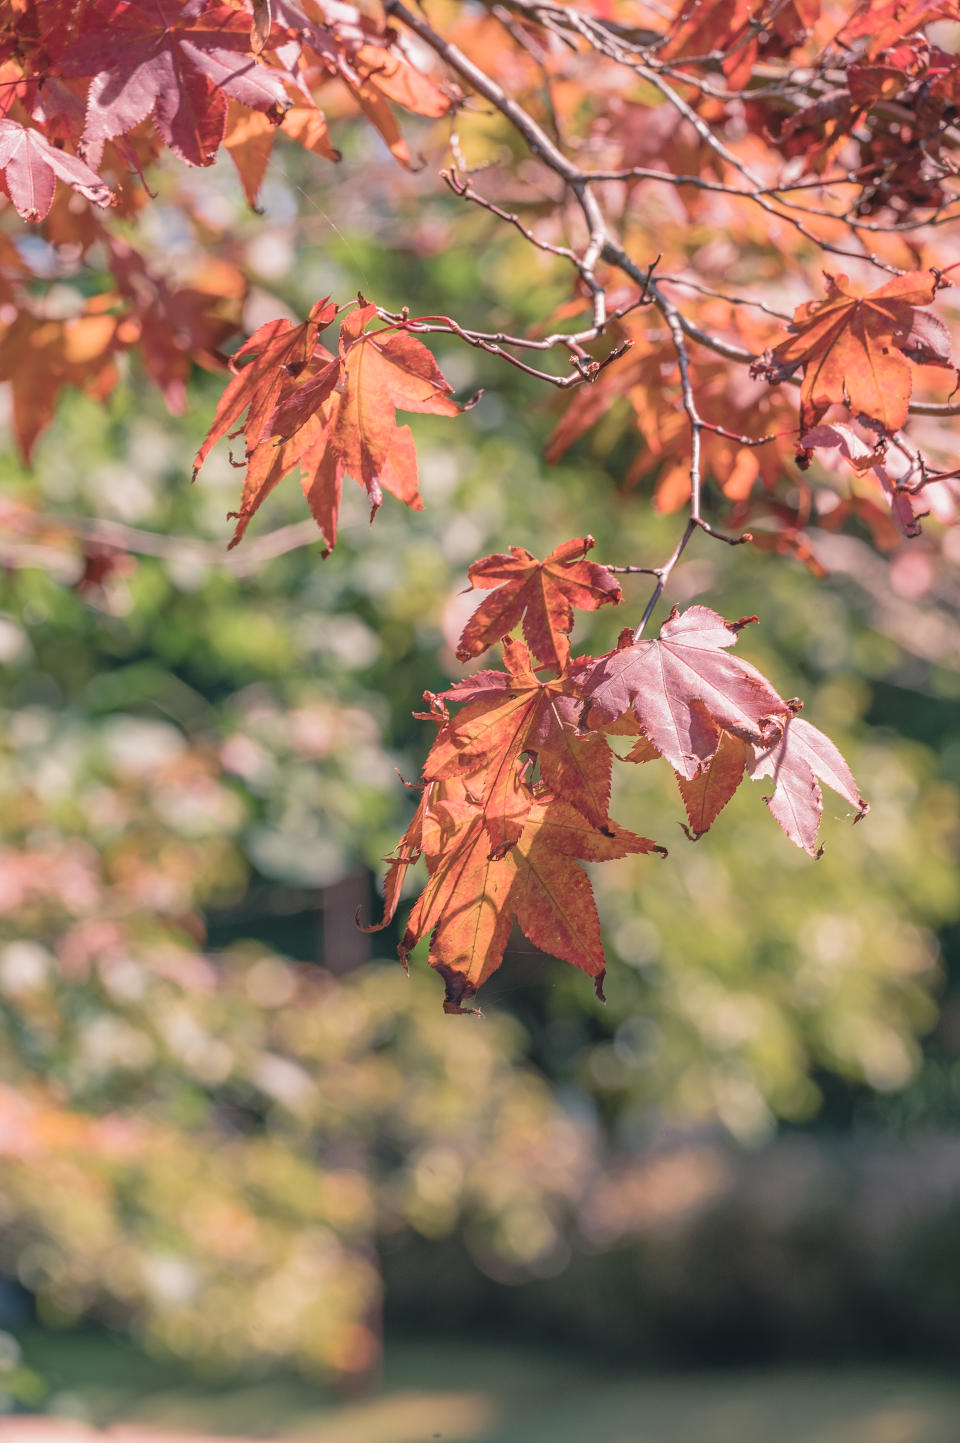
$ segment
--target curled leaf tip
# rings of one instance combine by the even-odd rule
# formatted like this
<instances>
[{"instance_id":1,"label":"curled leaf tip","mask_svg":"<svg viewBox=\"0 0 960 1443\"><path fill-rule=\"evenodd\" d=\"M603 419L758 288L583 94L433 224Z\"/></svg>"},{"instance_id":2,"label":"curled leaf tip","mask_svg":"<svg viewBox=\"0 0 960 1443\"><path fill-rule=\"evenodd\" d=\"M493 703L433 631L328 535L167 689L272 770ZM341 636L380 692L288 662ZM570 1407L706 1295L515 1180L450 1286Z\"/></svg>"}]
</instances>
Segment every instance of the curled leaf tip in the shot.
<instances>
[{"instance_id":1,"label":"curled leaf tip","mask_svg":"<svg viewBox=\"0 0 960 1443\"><path fill-rule=\"evenodd\" d=\"M432 958L431 964L444 981L443 1012L452 1015L483 1015L476 1009L462 1005L476 995L476 987L466 978L452 967Z\"/></svg>"},{"instance_id":2,"label":"curled leaf tip","mask_svg":"<svg viewBox=\"0 0 960 1443\"><path fill-rule=\"evenodd\" d=\"M354 919L356 928L364 934L371 934L384 929L387 925L390 918L385 916L381 922L377 923L363 924L361 921L361 915L362 909L358 906L356 910ZM404 960L404 965L406 970L406 964Z\"/></svg>"}]
</instances>

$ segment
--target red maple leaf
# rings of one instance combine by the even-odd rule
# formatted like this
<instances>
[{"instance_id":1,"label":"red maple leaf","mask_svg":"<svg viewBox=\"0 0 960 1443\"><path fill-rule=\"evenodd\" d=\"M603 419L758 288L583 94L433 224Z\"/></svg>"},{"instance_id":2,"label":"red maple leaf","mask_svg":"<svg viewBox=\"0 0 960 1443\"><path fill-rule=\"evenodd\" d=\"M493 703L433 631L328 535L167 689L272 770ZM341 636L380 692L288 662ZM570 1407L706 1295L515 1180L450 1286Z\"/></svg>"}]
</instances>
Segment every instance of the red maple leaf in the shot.
<instances>
[{"instance_id":1,"label":"red maple leaf","mask_svg":"<svg viewBox=\"0 0 960 1443\"><path fill-rule=\"evenodd\" d=\"M447 113L459 92L448 81L443 90L412 64L402 50L396 30L345 6L324 12L330 23L326 25L314 22L293 0L277 0L276 19L300 39L306 69L300 74L300 87L304 92L334 76L344 84L367 119L378 130L395 158L409 168L413 163L392 108L394 103L423 116L438 118Z\"/></svg>"},{"instance_id":2,"label":"red maple leaf","mask_svg":"<svg viewBox=\"0 0 960 1443\"><path fill-rule=\"evenodd\" d=\"M108 236L109 265L120 291L129 299L133 307L124 330L135 335L147 373L160 388L170 411L181 415L186 406L186 385L194 361L211 369L222 369L224 361L217 348L239 328L240 314L248 286L242 272L229 263L209 255L201 261L191 279L192 284L176 286L151 268L139 252L118 237Z\"/></svg>"},{"instance_id":3,"label":"red maple leaf","mask_svg":"<svg viewBox=\"0 0 960 1443\"><path fill-rule=\"evenodd\" d=\"M289 101L280 74L261 65L250 52L250 20L232 6L211 0L94 0L84 8L79 36L57 63L61 75L92 78L88 94L84 145L91 158L99 157L105 142L129 131L151 114L163 140L184 161L201 167L212 163L224 136L228 97L279 120Z\"/></svg>"},{"instance_id":4,"label":"red maple leaf","mask_svg":"<svg viewBox=\"0 0 960 1443\"><path fill-rule=\"evenodd\" d=\"M646 737L683 778L693 779L715 752L721 727L748 741L763 745L771 730L771 718L786 716L788 707L768 681L752 665L727 653L745 622L730 624L706 606L694 605L681 615L675 607L661 629L660 638L629 643L583 669L577 678L588 703L584 718L592 728L632 710Z\"/></svg>"},{"instance_id":5,"label":"red maple leaf","mask_svg":"<svg viewBox=\"0 0 960 1443\"><path fill-rule=\"evenodd\" d=\"M858 38L868 37L867 56L874 58L912 35L921 38L924 27L938 20L956 21L956 6L948 0L883 0L862 0L854 14L845 20L837 35L846 43Z\"/></svg>"},{"instance_id":6,"label":"red maple leaf","mask_svg":"<svg viewBox=\"0 0 960 1443\"><path fill-rule=\"evenodd\" d=\"M919 536L921 529L921 518L928 513L923 507L922 493L914 493L907 487L900 488L887 469L886 445L884 441L872 446L865 443L849 425L836 422L830 424L822 423L801 434L801 450L797 456L801 465L819 448L835 450L846 460L856 475L873 474L881 486L884 498L901 533L908 537ZM858 498L861 504L867 498Z\"/></svg>"},{"instance_id":7,"label":"red maple leaf","mask_svg":"<svg viewBox=\"0 0 960 1443\"><path fill-rule=\"evenodd\" d=\"M109 187L84 161L52 145L39 130L26 127L11 119L0 119L0 168L3 172L3 188L21 217L30 221L43 220L49 212L54 198L56 180L60 179L97 206L109 206L115 199Z\"/></svg>"},{"instance_id":8,"label":"red maple leaf","mask_svg":"<svg viewBox=\"0 0 960 1443\"><path fill-rule=\"evenodd\" d=\"M481 589L497 588L479 606L465 626L456 654L461 661L478 654L504 637L522 620L524 637L538 660L561 671L569 657L569 634L573 626L573 608L595 610L605 603L619 603L622 589L611 572L600 565L582 559L595 543L591 535L562 543L541 562L522 547L511 547L510 554L496 553L474 563L467 572L471 587Z\"/></svg>"},{"instance_id":9,"label":"red maple leaf","mask_svg":"<svg viewBox=\"0 0 960 1443\"><path fill-rule=\"evenodd\" d=\"M816 728L798 716L789 716L775 744L758 752L748 769L754 779L769 777L776 783L772 797L764 798L771 812L790 839L814 857L819 857L823 851L816 844L823 807L819 778L857 809L857 821L868 812L869 806L860 795L855 781L846 762L832 741Z\"/></svg>"},{"instance_id":10,"label":"red maple leaf","mask_svg":"<svg viewBox=\"0 0 960 1443\"><path fill-rule=\"evenodd\" d=\"M802 41L819 16L821 0L787 0L768 14L770 7L755 0L683 0L672 20L663 54L682 61L685 56L720 56L722 69L731 90L745 87L757 61L762 35L765 60L787 53Z\"/></svg>"},{"instance_id":11,"label":"red maple leaf","mask_svg":"<svg viewBox=\"0 0 960 1443\"><path fill-rule=\"evenodd\" d=\"M269 422L284 393L293 387L303 373L308 361L317 360L323 365L334 362L334 358L319 342L319 334L336 317L337 307L326 298L314 304L306 321L296 327L284 318L263 323L232 358L230 365L235 374L220 399L213 423L194 461L194 479L214 444L234 429L246 412L248 417L243 428L248 456L253 453L267 432Z\"/></svg>"}]
</instances>

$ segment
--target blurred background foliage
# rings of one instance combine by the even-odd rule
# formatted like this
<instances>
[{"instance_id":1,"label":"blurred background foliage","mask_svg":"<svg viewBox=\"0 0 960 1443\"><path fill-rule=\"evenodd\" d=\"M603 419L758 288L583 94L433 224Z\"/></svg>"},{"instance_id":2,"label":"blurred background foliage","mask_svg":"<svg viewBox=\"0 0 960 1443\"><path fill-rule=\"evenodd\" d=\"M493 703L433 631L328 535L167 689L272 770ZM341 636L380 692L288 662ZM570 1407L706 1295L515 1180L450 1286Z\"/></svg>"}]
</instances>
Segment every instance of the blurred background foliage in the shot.
<instances>
[{"instance_id":1,"label":"blurred background foliage","mask_svg":"<svg viewBox=\"0 0 960 1443\"><path fill-rule=\"evenodd\" d=\"M958 836L960 649L949 584L931 567L925 587L856 538L823 538L836 564L827 579L755 549L701 546L675 574L670 602L704 598L726 615L761 614L740 645L843 748L874 810L855 831L827 798L826 855L815 865L778 833L755 786L694 846L682 836L680 800L667 769L620 767L616 817L671 848L666 862L636 857L593 870L610 966L605 1009L584 977L516 939L484 995L485 1021L446 1018L422 956L403 977L388 932L371 942L353 927L354 909L376 914L381 861L405 825L428 727L410 718L423 692L454 678L467 564L510 543L543 552L589 530L602 563L656 564L679 524L650 510L648 489L621 490L630 443L615 419L549 469L541 452L558 414L555 397L446 340L435 351L460 394L487 393L462 419L414 421L427 510L413 515L388 501L371 529L359 491L347 498L341 543L323 560L319 541L271 557L264 535L303 523L297 484L278 489L239 552L223 550L240 484L223 447L191 488L188 464L209 424L223 381L198 373L181 419L131 366L106 405L68 392L28 472L9 448L2 455L0 926L0 1260L6 1321L58 1328L95 1319L211 1371L289 1369L337 1382L375 1373L385 1329L565 1340L628 1363L912 1353L955 1358L960 1347L960 1042ZM253 276L244 324L304 311L323 293L496 323L502 312L531 322L568 298L537 251L397 174L373 137L344 130L347 179L283 150L252 216L228 163L197 176L171 170L139 223L139 239L174 267L200 242ZM44 1387L10 1345L0 1381L12 1406L41 1400ZM605 611L578 624L581 650L608 648L624 620ZM646 599L640 579L625 578L625 615ZM49 282L68 300L84 277Z\"/></svg>"}]
</instances>

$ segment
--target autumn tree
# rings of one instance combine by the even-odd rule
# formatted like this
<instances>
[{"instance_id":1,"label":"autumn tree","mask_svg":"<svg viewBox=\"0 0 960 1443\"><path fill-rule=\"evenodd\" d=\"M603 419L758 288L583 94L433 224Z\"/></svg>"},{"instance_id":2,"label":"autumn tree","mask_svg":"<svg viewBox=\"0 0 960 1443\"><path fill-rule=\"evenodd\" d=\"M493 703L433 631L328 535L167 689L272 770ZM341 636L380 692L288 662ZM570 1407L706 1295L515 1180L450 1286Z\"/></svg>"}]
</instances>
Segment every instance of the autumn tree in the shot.
<instances>
[{"instance_id":1,"label":"autumn tree","mask_svg":"<svg viewBox=\"0 0 960 1443\"><path fill-rule=\"evenodd\" d=\"M752 546L823 576L831 558L810 533L860 532L881 552L911 544L934 563L958 500L949 419L959 412L948 328L960 121L960 26L953 3L686 0L676 8L600 0L578 6L515 0L472 6L351 5L328 0L8 0L0 34L0 164L9 215L0 239L1 377L10 383L15 439L27 459L67 386L105 400L131 355L179 413L193 366L226 373L223 393L193 467L199 487L210 450L223 444L243 476L229 546L264 546L245 534L277 485L297 476L326 554L335 546L345 480L362 487L372 521L386 496L421 509L414 432L397 413L455 418L484 397L455 394L427 344L435 336L481 351L559 394L550 460L589 436L624 449L623 487L652 484L652 507L678 519L669 555L593 559L589 514L578 538L550 537L541 559L517 545L475 561L468 582L482 597L459 638L464 663L501 645L504 668L478 670L425 699L424 727L435 726L413 819L387 866L385 923L395 916L408 867L423 859L428 877L403 933L402 958L427 935L448 1011L461 1011L500 963L514 920L534 945L583 969L601 994L606 962L586 863L665 849L609 816L614 765L662 760L675 772L691 840L708 831L745 778L763 783L765 804L790 840L816 858L825 784L856 820L868 809L837 747L749 661L752 616L727 621L702 598L647 632L689 547ZM250 205L257 208L275 145L300 145L318 168L338 163L338 130L355 114L375 128L419 195L442 186L461 202L465 226L433 237L434 248L470 247L482 268L484 238L508 228L536 253L551 288L563 277L564 302L514 319L410 313L400 298L321 296L302 320L269 317L236 346L249 279L221 246L196 184L181 193L179 223L191 238L187 265L164 266L162 244L148 242L153 180L166 153L199 170L228 153ZM592 657L570 647L575 612L622 606L625 624L614 650ZM84 534L84 587L98 588L121 554ZM56 280L77 278L83 303L58 310Z\"/></svg>"}]
</instances>

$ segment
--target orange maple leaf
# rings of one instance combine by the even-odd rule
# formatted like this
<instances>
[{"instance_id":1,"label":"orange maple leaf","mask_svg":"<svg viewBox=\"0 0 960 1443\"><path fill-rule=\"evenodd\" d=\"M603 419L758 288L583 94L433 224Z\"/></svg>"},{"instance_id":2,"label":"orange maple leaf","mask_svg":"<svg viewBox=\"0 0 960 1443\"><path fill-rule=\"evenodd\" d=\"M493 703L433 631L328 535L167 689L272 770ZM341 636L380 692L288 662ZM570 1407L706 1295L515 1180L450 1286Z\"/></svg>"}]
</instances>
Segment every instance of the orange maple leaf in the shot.
<instances>
[{"instance_id":1,"label":"orange maple leaf","mask_svg":"<svg viewBox=\"0 0 960 1443\"><path fill-rule=\"evenodd\" d=\"M568 636L573 627L573 608L595 610L605 603L619 603L622 590L612 573L600 565L582 559L595 544L591 535L562 543L541 562L523 547L511 547L510 554L496 553L474 563L468 571L470 586L479 589L496 588L473 613L461 636L456 656L462 660L475 656L506 636L522 620L524 637L538 660L561 671L570 655Z\"/></svg>"},{"instance_id":2,"label":"orange maple leaf","mask_svg":"<svg viewBox=\"0 0 960 1443\"><path fill-rule=\"evenodd\" d=\"M264 442L250 462L233 545L239 541L252 515L278 480L299 463L305 498L330 550L335 544L344 477L350 476L367 490L373 520L387 490L413 509L421 510L415 446L410 428L396 424L396 410L452 416L461 410L430 351L408 331L389 328L366 334L366 327L377 315L377 307L365 303L345 318L341 328L338 357L292 387L278 405L271 422L269 443Z\"/></svg>"},{"instance_id":3,"label":"orange maple leaf","mask_svg":"<svg viewBox=\"0 0 960 1443\"><path fill-rule=\"evenodd\" d=\"M416 455L410 428L397 425L395 410L453 416L461 411L431 352L415 336L401 329L364 333L377 314L375 305L365 304L345 318L341 329L339 351L340 372L336 387L322 405L326 444L312 477L304 482L305 495L330 547L334 546L336 521L343 478L347 474L365 487L371 504L371 518L381 506L384 488L415 509L423 509L417 482ZM286 429L282 415L278 417L281 433Z\"/></svg>"},{"instance_id":4,"label":"orange maple leaf","mask_svg":"<svg viewBox=\"0 0 960 1443\"><path fill-rule=\"evenodd\" d=\"M223 142L236 168L248 203L254 210L277 135L282 132L308 150L333 162L341 160L340 152L332 145L324 112L312 104L291 106L284 114L279 126L261 111L249 110L230 100L227 109L227 127Z\"/></svg>"},{"instance_id":5,"label":"orange maple leaf","mask_svg":"<svg viewBox=\"0 0 960 1443\"><path fill-rule=\"evenodd\" d=\"M424 776L430 780L462 778L484 817L490 851L495 853L517 841L525 825L534 793L522 781L523 757L532 756L538 761L543 780L552 792L575 807L593 828L607 831L613 753L600 733L581 734L576 721L582 703L567 674L542 684L531 669L529 651L522 643L508 639L503 643L507 671L483 671L441 693L439 699L466 703L461 711L441 728L424 766Z\"/></svg>"},{"instance_id":6,"label":"orange maple leaf","mask_svg":"<svg viewBox=\"0 0 960 1443\"><path fill-rule=\"evenodd\" d=\"M274 411L283 395L301 376L308 361L316 357L326 365L335 360L318 341L320 332L334 320L338 308L326 298L313 306L306 321L295 327L286 319L273 320L261 325L232 358L230 365L234 375L220 399L213 423L194 461L194 479L215 443L234 429L246 411L247 417L243 427L248 458L263 439ZM239 362L249 362L241 368Z\"/></svg>"},{"instance_id":7,"label":"orange maple leaf","mask_svg":"<svg viewBox=\"0 0 960 1443\"><path fill-rule=\"evenodd\" d=\"M396 32L381 34L373 22L358 14L358 25L346 34L340 28L294 19L293 28L299 32L304 45L308 81L312 85L334 75L343 83L370 123L377 129L395 158L408 169L415 166L391 105L396 104L417 114L436 119L447 113L459 91L448 82L443 90L412 64L398 47Z\"/></svg>"},{"instance_id":8,"label":"orange maple leaf","mask_svg":"<svg viewBox=\"0 0 960 1443\"><path fill-rule=\"evenodd\" d=\"M387 489L414 509L420 509L415 448L409 427L396 425L396 409L452 416L461 411L429 350L409 332L391 327L367 334L366 327L377 315L377 307L364 303L342 321L337 357L319 343L319 333L334 317L338 308L325 300L314 306L306 322L296 328L284 319L262 325L230 362L236 373L220 400L214 423L196 458L195 476L214 443L236 426L245 412L246 476L231 547L239 544L251 519L272 489L298 465L305 496L329 549L335 546L343 480L348 474L365 487L371 502L371 520ZM249 364L238 370L238 362L249 359Z\"/></svg>"},{"instance_id":9,"label":"orange maple leaf","mask_svg":"<svg viewBox=\"0 0 960 1443\"><path fill-rule=\"evenodd\" d=\"M753 752L748 744L731 732L721 730L714 754L695 778L685 778L681 772L676 774L689 821L689 835L694 841L707 831L721 811L732 798L742 781L747 760L753 760Z\"/></svg>"},{"instance_id":10,"label":"orange maple leaf","mask_svg":"<svg viewBox=\"0 0 960 1443\"><path fill-rule=\"evenodd\" d=\"M593 829L579 811L562 801L546 796L533 802L519 841L502 856L491 859L482 817L475 813L433 863L428 884L413 908L400 948L402 961L421 939L431 932L430 963L445 981L444 1011L457 1013L501 963L514 917L531 943L593 976L600 997L605 966L598 916L589 877L576 860L599 861L665 849L614 824L608 836Z\"/></svg>"},{"instance_id":11,"label":"orange maple leaf","mask_svg":"<svg viewBox=\"0 0 960 1443\"><path fill-rule=\"evenodd\" d=\"M456 779L452 782L429 781L423 786L419 803L413 817L391 856L386 858L388 869L384 886L384 910L381 922L365 926L360 923L360 908L357 912L356 921L360 930L370 933L382 930L391 922L396 913L407 869L425 855L429 866L439 855L456 825L449 813L465 800L464 787Z\"/></svg>"},{"instance_id":12,"label":"orange maple leaf","mask_svg":"<svg viewBox=\"0 0 960 1443\"><path fill-rule=\"evenodd\" d=\"M905 425L912 388L912 374L908 358L922 364L949 365L949 336L942 324L928 313L915 309L931 302L940 283L933 271L913 271L896 277L865 297L853 292L846 276L827 276L827 299L805 303L796 309L789 336L752 365L751 373L777 384L803 368L801 391L801 431L815 425L833 404L845 404L853 414L874 422L888 435Z\"/></svg>"},{"instance_id":13,"label":"orange maple leaf","mask_svg":"<svg viewBox=\"0 0 960 1443\"><path fill-rule=\"evenodd\" d=\"M13 429L22 457L29 463L37 438L53 418L59 393L67 386L81 389L98 401L106 400L117 382L116 353L124 348L127 333L124 320L108 312L120 297L108 292L88 301L82 314L65 318L44 318L22 308L10 324L1 330L0 382L10 382L12 393Z\"/></svg>"}]
</instances>

